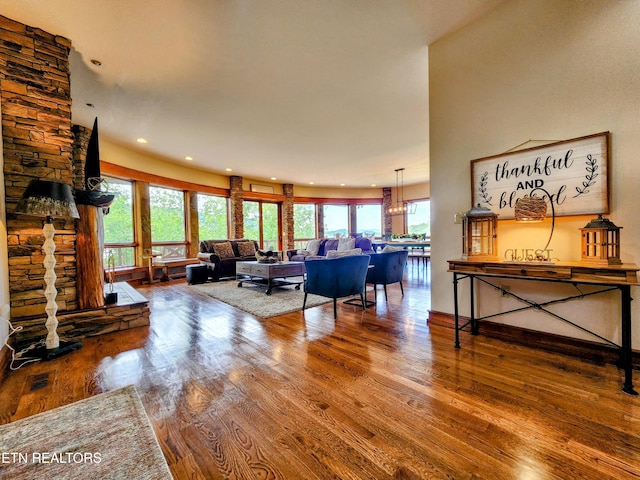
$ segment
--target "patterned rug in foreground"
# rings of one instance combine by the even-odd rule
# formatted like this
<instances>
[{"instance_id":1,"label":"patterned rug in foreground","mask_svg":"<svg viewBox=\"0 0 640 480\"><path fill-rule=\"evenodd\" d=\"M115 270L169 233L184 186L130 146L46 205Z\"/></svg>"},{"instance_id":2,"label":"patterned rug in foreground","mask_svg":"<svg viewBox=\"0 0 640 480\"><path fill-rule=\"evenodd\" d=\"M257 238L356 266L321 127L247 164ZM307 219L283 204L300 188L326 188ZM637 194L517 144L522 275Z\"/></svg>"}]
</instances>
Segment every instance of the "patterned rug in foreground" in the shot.
<instances>
[{"instance_id":1,"label":"patterned rug in foreground","mask_svg":"<svg viewBox=\"0 0 640 480\"><path fill-rule=\"evenodd\" d=\"M106 479L131 479L142 480L171 479L172 477L135 387L131 385L117 390L92 397L33 416L0 426L0 479L63 479L67 480Z\"/></svg>"},{"instance_id":2,"label":"patterned rug in foreground","mask_svg":"<svg viewBox=\"0 0 640 480\"><path fill-rule=\"evenodd\" d=\"M305 294L302 289L296 290L293 286L281 287L274 287L271 295L265 295L266 287L246 284L239 288L237 281L223 281L189 286L202 293L261 318L268 318L296 311L301 311ZM306 309L327 303L333 300L328 298L310 294L307 299Z\"/></svg>"}]
</instances>

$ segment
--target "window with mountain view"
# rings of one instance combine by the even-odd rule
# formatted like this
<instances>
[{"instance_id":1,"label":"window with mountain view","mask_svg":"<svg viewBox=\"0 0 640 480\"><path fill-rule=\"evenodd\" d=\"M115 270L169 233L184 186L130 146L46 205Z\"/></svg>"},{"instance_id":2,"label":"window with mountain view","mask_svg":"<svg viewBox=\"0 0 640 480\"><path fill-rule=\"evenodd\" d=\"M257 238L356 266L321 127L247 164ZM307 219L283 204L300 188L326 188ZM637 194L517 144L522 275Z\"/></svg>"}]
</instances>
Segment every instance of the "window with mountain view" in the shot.
<instances>
[{"instance_id":1,"label":"window with mountain view","mask_svg":"<svg viewBox=\"0 0 640 480\"><path fill-rule=\"evenodd\" d=\"M407 233L412 234L423 234L430 238L430 200L422 200L416 201L407 202L408 206L416 205L415 213L407 215Z\"/></svg>"},{"instance_id":2,"label":"window with mountain view","mask_svg":"<svg viewBox=\"0 0 640 480\"><path fill-rule=\"evenodd\" d=\"M348 205L323 205L324 229L325 238L332 238L337 236L335 235L347 236L349 232L349 209Z\"/></svg>"},{"instance_id":3,"label":"window with mountain view","mask_svg":"<svg viewBox=\"0 0 640 480\"><path fill-rule=\"evenodd\" d=\"M382 230L382 206L378 204L374 205L359 204L356 209L356 213L357 233L365 235L373 235L380 238Z\"/></svg>"}]
</instances>

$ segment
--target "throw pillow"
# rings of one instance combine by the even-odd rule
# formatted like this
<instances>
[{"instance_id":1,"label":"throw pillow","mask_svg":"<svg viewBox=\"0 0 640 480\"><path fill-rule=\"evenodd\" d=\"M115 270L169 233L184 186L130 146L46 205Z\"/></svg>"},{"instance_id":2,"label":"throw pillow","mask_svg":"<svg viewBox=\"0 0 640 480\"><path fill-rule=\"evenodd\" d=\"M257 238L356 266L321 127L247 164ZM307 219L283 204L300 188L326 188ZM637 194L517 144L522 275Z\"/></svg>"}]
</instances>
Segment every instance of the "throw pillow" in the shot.
<instances>
[{"instance_id":1,"label":"throw pillow","mask_svg":"<svg viewBox=\"0 0 640 480\"><path fill-rule=\"evenodd\" d=\"M358 248L354 248L354 249L339 251L335 250L331 250L327 252L326 258L336 258L357 255L361 255L362 253L362 249Z\"/></svg>"},{"instance_id":2,"label":"throw pillow","mask_svg":"<svg viewBox=\"0 0 640 480\"><path fill-rule=\"evenodd\" d=\"M310 252L307 250L302 249L298 249L296 252L297 255L300 255L305 256L310 255Z\"/></svg>"},{"instance_id":3,"label":"throw pillow","mask_svg":"<svg viewBox=\"0 0 640 480\"><path fill-rule=\"evenodd\" d=\"M238 242L237 245L238 251L240 256L244 257L249 256L254 256L256 252L255 247L255 245L253 241L248 241L244 242Z\"/></svg>"},{"instance_id":4,"label":"throw pillow","mask_svg":"<svg viewBox=\"0 0 640 480\"><path fill-rule=\"evenodd\" d=\"M309 240L306 249L309 253L309 255L314 255L312 256L318 255L318 254L320 247L321 240L319 239L315 239L313 240Z\"/></svg>"},{"instance_id":5,"label":"throw pillow","mask_svg":"<svg viewBox=\"0 0 640 480\"><path fill-rule=\"evenodd\" d=\"M222 242L220 243L216 243L213 245L214 253L222 259L233 258L235 257L232 246L230 242Z\"/></svg>"},{"instance_id":6,"label":"throw pillow","mask_svg":"<svg viewBox=\"0 0 640 480\"><path fill-rule=\"evenodd\" d=\"M349 237L347 238L339 238L337 250L339 252L344 251L351 250L355 248L355 238Z\"/></svg>"},{"instance_id":7,"label":"throw pillow","mask_svg":"<svg viewBox=\"0 0 640 480\"><path fill-rule=\"evenodd\" d=\"M392 252L399 251L404 249L404 247L399 246L395 246L387 245L382 249L382 253Z\"/></svg>"}]
</instances>

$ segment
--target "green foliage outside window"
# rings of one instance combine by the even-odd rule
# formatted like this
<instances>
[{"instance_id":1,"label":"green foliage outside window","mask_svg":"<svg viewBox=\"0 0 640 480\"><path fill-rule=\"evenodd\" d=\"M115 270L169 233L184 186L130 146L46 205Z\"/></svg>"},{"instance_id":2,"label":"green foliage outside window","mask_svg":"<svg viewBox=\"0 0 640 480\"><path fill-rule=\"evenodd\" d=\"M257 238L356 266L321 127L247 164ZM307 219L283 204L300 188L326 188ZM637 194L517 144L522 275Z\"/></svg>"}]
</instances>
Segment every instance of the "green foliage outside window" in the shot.
<instances>
[{"instance_id":1,"label":"green foliage outside window","mask_svg":"<svg viewBox=\"0 0 640 480\"><path fill-rule=\"evenodd\" d=\"M276 250L278 246L278 208L277 204L269 203L262 203L263 229L263 248L270 250Z\"/></svg>"},{"instance_id":2,"label":"green foliage outside window","mask_svg":"<svg viewBox=\"0 0 640 480\"><path fill-rule=\"evenodd\" d=\"M109 247L109 244L132 244L134 240L133 197L133 186L132 182L111 178L106 178L108 186L107 190L114 195L114 201L110 206L107 214L103 218L104 239L105 247L103 253L105 266L108 255L112 253L116 268L117 267L131 266L135 264L134 250L133 247Z\"/></svg>"},{"instance_id":3,"label":"green foliage outside window","mask_svg":"<svg viewBox=\"0 0 640 480\"><path fill-rule=\"evenodd\" d=\"M197 194L199 230L199 240L225 239L229 238L228 231L228 221L227 198L201 194Z\"/></svg>"},{"instance_id":4,"label":"green foliage outside window","mask_svg":"<svg viewBox=\"0 0 640 480\"><path fill-rule=\"evenodd\" d=\"M262 210L262 237L263 241L262 248L267 249L277 249L278 239L278 208L277 204L263 202L263 203L252 201L243 201L244 228L244 237L250 239L260 241L260 213Z\"/></svg>"},{"instance_id":5,"label":"green foliage outside window","mask_svg":"<svg viewBox=\"0 0 640 480\"><path fill-rule=\"evenodd\" d=\"M132 243L134 240L133 215L133 202L132 183L130 182L113 179L107 179L109 192L115 195L114 201L109 208L109 213L104 216L104 243Z\"/></svg>"},{"instance_id":6,"label":"green foliage outside window","mask_svg":"<svg viewBox=\"0 0 640 480\"><path fill-rule=\"evenodd\" d=\"M151 214L151 235L153 243L172 241L185 241L184 192L171 189L156 187L149 187L150 204Z\"/></svg>"},{"instance_id":7,"label":"green foliage outside window","mask_svg":"<svg viewBox=\"0 0 640 480\"><path fill-rule=\"evenodd\" d=\"M243 204L244 228L244 237L250 239L259 241L260 237L259 226L259 203L257 202L244 201Z\"/></svg>"},{"instance_id":8,"label":"green foliage outside window","mask_svg":"<svg viewBox=\"0 0 640 480\"><path fill-rule=\"evenodd\" d=\"M316 237L315 216L315 204L294 204L294 239L311 239Z\"/></svg>"}]
</instances>

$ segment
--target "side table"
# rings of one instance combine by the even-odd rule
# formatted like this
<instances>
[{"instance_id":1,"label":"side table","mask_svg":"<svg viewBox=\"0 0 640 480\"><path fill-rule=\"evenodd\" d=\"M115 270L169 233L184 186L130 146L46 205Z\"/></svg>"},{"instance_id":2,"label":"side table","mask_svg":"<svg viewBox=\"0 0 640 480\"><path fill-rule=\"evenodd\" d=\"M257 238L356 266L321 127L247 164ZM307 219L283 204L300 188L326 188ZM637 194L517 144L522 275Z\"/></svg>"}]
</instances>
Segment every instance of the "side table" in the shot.
<instances>
[{"instance_id":1,"label":"side table","mask_svg":"<svg viewBox=\"0 0 640 480\"><path fill-rule=\"evenodd\" d=\"M208 268L206 265L198 264L186 265L186 277L188 285L206 283L208 279Z\"/></svg>"},{"instance_id":2,"label":"side table","mask_svg":"<svg viewBox=\"0 0 640 480\"><path fill-rule=\"evenodd\" d=\"M150 284L155 283L160 281L158 280L154 280L154 259L161 256L161 254L157 252L153 252L146 254L144 254L140 257L148 262L148 268L149 282Z\"/></svg>"},{"instance_id":3,"label":"side table","mask_svg":"<svg viewBox=\"0 0 640 480\"><path fill-rule=\"evenodd\" d=\"M376 305L376 301L371 301L367 299L367 292L366 287L367 285L366 280L365 276L364 290L363 295L365 304L363 305L360 299L356 297L342 301L346 304L358 306L362 306L363 310L368 307ZM373 265L369 265L368 268L370 270L376 267ZM374 299L375 297L375 290L376 286L374 284Z\"/></svg>"}]
</instances>

